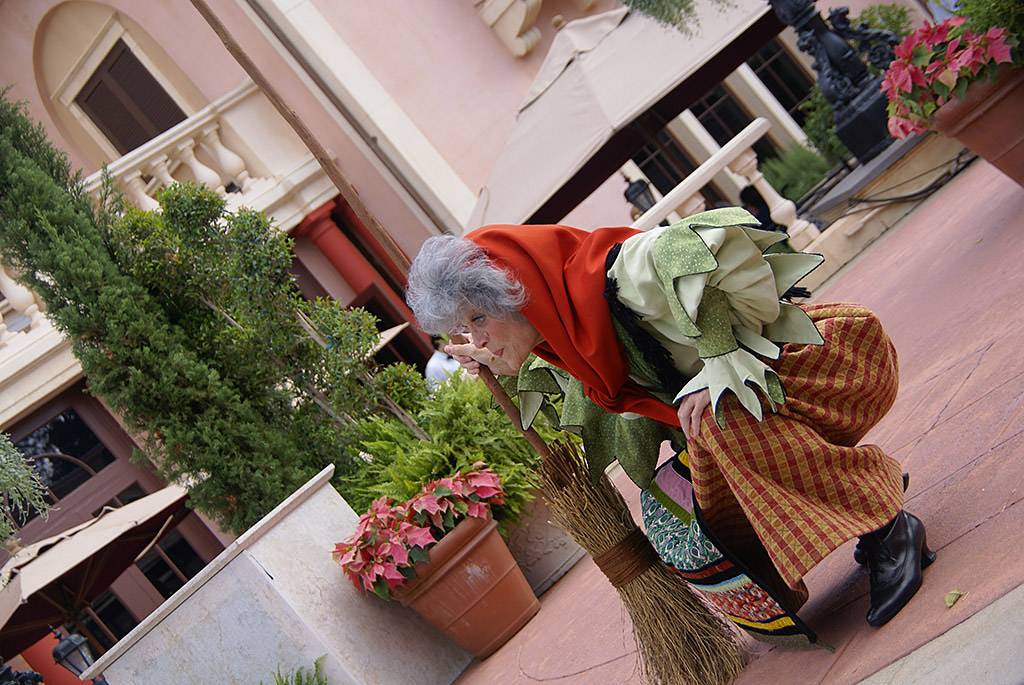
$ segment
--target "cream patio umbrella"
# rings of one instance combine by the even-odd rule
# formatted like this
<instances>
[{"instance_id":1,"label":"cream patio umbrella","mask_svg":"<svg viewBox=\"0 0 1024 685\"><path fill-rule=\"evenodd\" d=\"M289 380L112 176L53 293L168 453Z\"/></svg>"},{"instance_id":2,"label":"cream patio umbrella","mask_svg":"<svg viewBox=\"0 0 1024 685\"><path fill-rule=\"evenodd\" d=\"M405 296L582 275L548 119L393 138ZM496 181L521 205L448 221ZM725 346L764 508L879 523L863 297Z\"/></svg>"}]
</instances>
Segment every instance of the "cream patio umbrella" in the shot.
<instances>
[{"instance_id":1,"label":"cream patio umbrella","mask_svg":"<svg viewBox=\"0 0 1024 685\"><path fill-rule=\"evenodd\" d=\"M692 35L685 35L642 14L621 8L571 22L559 31L517 115L516 122L481 191L468 224L469 229L492 223L555 223L611 175L658 130L726 76L784 27L764 0L735 0L724 10L709 2L696 3L700 24Z\"/></svg>"},{"instance_id":2,"label":"cream patio umbrella","mask_svg":"<svg viewBox=\"0 0 1024 685\"><path fill-rule=\"evenodd\" d=\"M74 620L80 610L102 592L155 543L162 534L177 524L188 513L183 504L188 493L179 486L169 486L119 508L105 508L99 516L52 537L39 541L21 549L0 568L0 657L9 659L45 636L49 629Z\"/></svg>"}]
</instances>

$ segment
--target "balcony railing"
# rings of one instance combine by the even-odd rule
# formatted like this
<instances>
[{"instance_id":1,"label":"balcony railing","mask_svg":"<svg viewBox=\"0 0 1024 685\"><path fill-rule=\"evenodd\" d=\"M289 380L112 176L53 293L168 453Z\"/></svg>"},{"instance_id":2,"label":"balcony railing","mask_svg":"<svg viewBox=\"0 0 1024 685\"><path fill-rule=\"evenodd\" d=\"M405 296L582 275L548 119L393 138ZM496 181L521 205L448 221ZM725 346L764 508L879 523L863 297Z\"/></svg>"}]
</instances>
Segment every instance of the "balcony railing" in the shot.
<instances>
[{"instance_id":1,"label":"balcony railing","mask_svg":"<svg viewBox=\"0 0 1024 685\"><path fill-rule=\"evenodd\" d=\"M704 198L699 191L718 174L726 169L738 175L755 188L768 205L771 217L774 222L786 227L790 245L800 251L821 234L815 225L797 216L795 204L777 193L760 172L752 145L770 129L770 123L760 116L710 157L680 183L633 223L634 227L646 230L653 227L674 212L684 216L705 210Z\"/></svg>"},{"instance_id":2,"label":"balcony railing","mask_svg":"<svg viewBox=\"0 0 1024 685\"><path fill-rule=\"evenodd\" d=\"M107 166L107 171L114 182L134 205L144 210L153 210L159 206L155 196L160 189L179 181L191 180L199 182L221 193L225 193L228 189L244 196L251 193L269 180L255 176L244 158L223 143L220 132L222 116L257 90L252 82L247 82L170 129ZM102 171L93 174L86 179L86 190L96 194L102 182Z\"/></svg>"},{"instance_id":3,"label":"balcony railing","mask_svg":"<svg viewBox=\"0 0 1024 685\"><path fill-rule=\"evenodd\" d=\"M38 328L46 322L34 294L29 290L15 281L1 263L0 266L0 324L0 350L18 342L18 335L25 335Z\"/></svg>"}]
</instances>

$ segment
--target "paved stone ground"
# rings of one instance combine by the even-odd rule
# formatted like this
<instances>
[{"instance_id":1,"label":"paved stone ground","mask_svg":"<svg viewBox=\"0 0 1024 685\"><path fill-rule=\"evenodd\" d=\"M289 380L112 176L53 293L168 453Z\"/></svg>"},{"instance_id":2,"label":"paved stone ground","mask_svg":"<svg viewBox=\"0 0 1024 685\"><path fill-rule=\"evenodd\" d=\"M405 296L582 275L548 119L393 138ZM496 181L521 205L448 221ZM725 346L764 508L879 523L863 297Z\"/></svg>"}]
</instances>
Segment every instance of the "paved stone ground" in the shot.
<instances>
[{"instance_id":1,"label":"paved stone ground","mask_svg":"<svg viewBox=\"0 0 1024 685\"><path fill-rule=\"evenodd\" d=\"M1022 645L1021 635L988 644L987 637L1021 630L1021 622L1006 624L1003 618L1024 611L1024 598L1010 592L1024 583L1024 355L1021 351L1024 334L1024 190L984 162L978 161L876 242L815 294L818 301L858 301L876 310L900 351L902 388L894 409L866 439L886 448L912 474L907 507L926 522L929 542L939 559L926 573L924 586L908 607L886 626L875 630L865 624L867 577L851 560L852 542L835 552L807 576L811 599L800 614L835 651L790 652L754 646L750 662L738 683L855 683L878 672L877 683L908 683L916 664L931 664L954 645L963 652L956 673L939 671L923 682L996 683L1017 681L999 665L1014 662L996 646ZM589 559L585 559L543 597L543 609L529 625L487 661L473 664L458 681L462 685L548 682L563 685L641 683L629 622L615 592ZM968 593L951 608L945 608L944 595L954 589ZM973 667L973 654L993 657Z\"/></svg>"}]
</instances>

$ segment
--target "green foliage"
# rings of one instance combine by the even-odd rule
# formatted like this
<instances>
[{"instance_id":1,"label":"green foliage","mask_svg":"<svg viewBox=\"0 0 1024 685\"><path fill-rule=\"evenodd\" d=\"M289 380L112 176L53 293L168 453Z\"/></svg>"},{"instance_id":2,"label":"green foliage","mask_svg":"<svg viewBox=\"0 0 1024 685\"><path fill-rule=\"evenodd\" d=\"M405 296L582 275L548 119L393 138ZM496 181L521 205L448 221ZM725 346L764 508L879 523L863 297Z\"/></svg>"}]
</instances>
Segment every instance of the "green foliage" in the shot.
<instances>
[{"instance_id":1,"label":"green foliage","mask_svg":"<svg viewBox=\"0 0 1024 685\"><path fill-rule=\"evenodd\" d=\"M761 166L761 170L768 182L782 195L795 202L799 200L821 180L831 167L825 159L813 151L800 145L795 145L788 148L778 157L766 160Z\"/></svg>"},{"instance_id":2,"label":"green foliage","mask_svg":"<svg viewBox=\"0 0 1024 685\"><path fill-rule=\"evenodd\" d=\"M1024 42L1024 4L1018 0L958 0L956 14L967 18L966 26L972 30L982 33L993 27L1000 27L1008 29L1010 35ZM1018 65L1024 64L1024 51L1018 48L1013 51L1014 63Z\"/></svg>"},{"instance_id":3,"label":"green foliage","mask_svg":"<svg viewBox=\"0 0 1024 685\"><path fill-rule=\"evenodd\" d=\"M282 674L279 667L274 676L274 685L328 685L328 681L322 670L322 663L326 656L324 655L315 660L312 672L304 667L300 667L286 674Z\"/></svg>"},{"instance_id":4,"label":"green foliage","mask_svg":"<svg viewBox=\"0 0 1024 685\"><path fill-rule=\"evenodd\" d=\"M624 4L632 10L639 12L652 18L664 25L674 28L687 35L693 35L699 27L700 22L696 10L698 0L622 0ZM721 11L736 6L731 0L711 0L712 4L717 5Z\"/></svg>"},{"instance_id":5,"label":"green foliage","mask_svg":"<svg viewBox=\"0 0 1024 685\"><path fill-rule=\"evenodd\" d=\"M353 470L357 421L379 410L388 400L373 384L366 357L377 338L372 316L329 302L302 303L287 270L291 262L290 240L273 228L262 214L243 209L230 214L219 196L194 185L173 186L160 195L162 213L120 212L115 201L94 211L65 158L49 145L41 128L32 124L18 106L0 99L0 254L46 302L50 319L70 339L93 393L101 397L137 432L146 436L145 452L165 480L191 482L190 503L229 529L241 532L326 465L334 462L339 478Z\"/></svg>"},{"instance_id":6,"label":"green foliage","mask_svg":"<svg viewBox=\"0 0 1024 685\"><path fill-rule=\"evenodd\" d=\"M19 523L16 519L19 513L35 510L45 515L48 505L44 498L45 488L34 472L31 463L24 458L6 434L0 432L0 543L15 535Z\"/></svg>"},{"instance_id":7,"label":"green foliage","mask_svg":"<svg viewBox=\"0 0 1024 685\"><path fill-rule=\"evenodd\" d=\"M805 120L803 128L809 142L820 155L825 159L829 166L833 166L851 155L836 133L834 110L825 98L816 82L807 99L800 105L800 109L805 113Z\"/></svg>"},{"instance_id":8,"label":"green foliage","mask_svg":"<svg viewBox=\"0 0 1024 685\"><path fill-rule=\"evenodd\" d=\"M495 508L495 519L504 524L514 522L532 498L539 483L536 471L540 460L505 415L493 407L490 393L482 382L456 375L440 386L431 400L423 403L415 416L417 423L432 436L432 442L418 441L395 420L381 417L369 418L362 426L363 467L343 481L340 486L351 506L357 511L365 511L376 497L387 496L402 501L412 498L429 481L465 471L477 461L483 461L498 474L506 493L506 504ZM555 434L539 417L535 425L548 440Z\"/></svg>"},{"instance_id":9,"label":"green foliage","mask_svg":"<svg viewBox=\"0 0 1024 685\"><path fill-rule=\"evenodd\" d=\"M907 36L913 29L908 9L904 5L892 4L875 4L864 8L859 15L851 19L851 24L855 26L861 23L866 23L870 28L886 30L895 34L897 38L901 40Z\"/></svg>"}]
</instances>

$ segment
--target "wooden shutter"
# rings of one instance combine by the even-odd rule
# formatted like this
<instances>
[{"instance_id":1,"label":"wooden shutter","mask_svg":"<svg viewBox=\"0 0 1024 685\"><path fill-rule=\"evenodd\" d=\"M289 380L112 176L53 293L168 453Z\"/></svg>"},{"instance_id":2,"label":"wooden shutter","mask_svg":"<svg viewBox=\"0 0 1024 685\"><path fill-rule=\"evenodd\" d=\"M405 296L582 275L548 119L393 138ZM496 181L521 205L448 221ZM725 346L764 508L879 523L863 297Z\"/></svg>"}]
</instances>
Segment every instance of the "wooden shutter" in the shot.
<instances>
[{"instance_id":1,"label":"wooden shutter","mask_svg":"<svg viewBox=\"0 0 1024 685\"><path fill-rule=\"evenodd\" d=\"M118 41L74 100L122 155L131 151L184 120L186 115L136 57L122 40Z\"/></svg>"}]
</instances>

